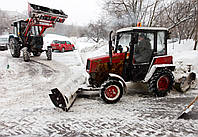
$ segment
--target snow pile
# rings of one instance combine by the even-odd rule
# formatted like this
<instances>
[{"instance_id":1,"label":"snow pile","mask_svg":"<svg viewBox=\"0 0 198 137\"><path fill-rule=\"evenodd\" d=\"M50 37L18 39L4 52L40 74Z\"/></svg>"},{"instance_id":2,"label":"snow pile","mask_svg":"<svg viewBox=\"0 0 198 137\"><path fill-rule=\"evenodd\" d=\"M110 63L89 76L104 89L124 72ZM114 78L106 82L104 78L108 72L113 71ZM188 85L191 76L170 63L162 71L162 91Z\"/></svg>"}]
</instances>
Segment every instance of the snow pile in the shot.
<instances>
[{"instance_id":1,"label":"snow pile","mask_svg":"<svg viewBox=\"0 0 198 137\"><path fill-rule=\"evenodd\" d=\"M103 40L98 43L92 42L93 41L89 41L85 39L84 40L83 42L81 38L81 41L77 42L78 45L80 45L78 49L82 60L84 65L86 65L86 62L88 58L90 58L98 56L108 55L108 42Z\"/></svg>"},{"instance_id":2,"label":"snow pile","mask_svg":"<svg viewBox=\"0 0 198 137\"><path fill-rule=\"evenodd\" d=\"M188 70L191 69L191 71L196 73L197 77L198 75L198 50L193 50L194 48L194 41L190 39L186 40L182 40L180 44L179 43L179 42L172 43L168 44L168 54L173 56L173 60L176 67L175 69L174 76L175 74L175 79L181 78L183 76L187 76L188 74Z\"/></svg>"},{"instance_id":3,"label":"snow pile","mask_svg":"<svg viewBox=\"0 0 198 137\"><path fill-rule=\"evenodd\" d=\"M8 60L8 58L6 57L0 57L0 71L5 70L9 67Z\"/></svg>"},{"instance_id":4,"label":"snow pile","mask_svg":"<svg viewBox=\"0 0 198 137\"><path fill-rule=\"evenodd\" d=\"M194 46L194 41L190 39L191 40L182 40L180 45L178 42L177 42L170 44L168 44L168 54L171 54L173 57L174 62L176 65L177 67L177 64L186 65L190 65L194 66L191 68L197 72L198 72L198 52L197 50L193 50Z\"/></svg>"}]
</instances>

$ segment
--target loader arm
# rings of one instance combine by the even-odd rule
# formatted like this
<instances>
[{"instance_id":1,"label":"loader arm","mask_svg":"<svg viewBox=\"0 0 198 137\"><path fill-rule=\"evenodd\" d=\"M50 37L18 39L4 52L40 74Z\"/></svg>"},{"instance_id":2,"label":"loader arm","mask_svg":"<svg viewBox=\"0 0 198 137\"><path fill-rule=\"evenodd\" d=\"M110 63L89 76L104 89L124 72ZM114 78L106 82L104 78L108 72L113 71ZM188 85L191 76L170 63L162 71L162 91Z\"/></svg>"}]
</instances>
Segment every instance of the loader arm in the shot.
<instances>
[{"instance_id":1,"label":"loader arm","mask_svg":"<svg viewBox=\"0 0 198 137\"><path fill-rule=\"evenodd\" d=\"M52 9L47 7L41 6L34 4L28 3L28 11L29 19L25 20L27 21L27 24L25 30L22 35L23 35L25 41L24 42L26 46L28 40L28 36L31 34L31 30L32 26L37 26L41 28L40 32L39 33L40 36L44 33L47 28L54 27L57 22L60 23L64 23L65 20L68 16L62 10Z\"/></svg>"}]
</instances>

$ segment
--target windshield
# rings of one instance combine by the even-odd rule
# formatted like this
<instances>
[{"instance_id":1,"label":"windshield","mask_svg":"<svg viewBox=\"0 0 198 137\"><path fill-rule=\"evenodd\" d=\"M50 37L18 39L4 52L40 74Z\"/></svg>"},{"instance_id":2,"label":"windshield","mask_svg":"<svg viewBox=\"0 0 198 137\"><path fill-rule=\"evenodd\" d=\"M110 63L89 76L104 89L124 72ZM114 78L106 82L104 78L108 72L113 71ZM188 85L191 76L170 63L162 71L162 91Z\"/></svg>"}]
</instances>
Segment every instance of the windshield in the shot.
<instances>
[{"instance_id":1,"label":"windshield","mask_svg":"<svg viewBox=\"0 0 198 137\"><path fill-rule=\"evenodd\" d=\"M0 43L8 43L8 38L0 38Z\"/></svg>"},{"instance_id":2,"label":"windshield","mask_svg":"<svg viewBox=\"0 0 198 137\"><path fill-rule=\"evenodd\" d=\"M123 51L121 52L126 52L127 48L128 46L129 48L129 44L131 40L131 33L122 33L118 35L117 38L117 46L116 44L117 48L116 46L117 50L118 50L122 49Z\"/></svg>"},{"instance_id":3,"label":"windshield","mask_svg":"<svg viewBox=\"0 0 198 137\"><path fill-rule=\"evenodd\" d=\"M65 41L60 41L60 44L65 44Z\"/></svg>"},{"instance_id":4,"label":"windshield","mask_svg":"<svg viewBox=\"0 0 198 137\"><path fill-rule=\"evenodd\" d=\"M54 44L58 44L60 42L57 40L53 40L52 44L53 43Z\"/></svg>"}]
</instances>

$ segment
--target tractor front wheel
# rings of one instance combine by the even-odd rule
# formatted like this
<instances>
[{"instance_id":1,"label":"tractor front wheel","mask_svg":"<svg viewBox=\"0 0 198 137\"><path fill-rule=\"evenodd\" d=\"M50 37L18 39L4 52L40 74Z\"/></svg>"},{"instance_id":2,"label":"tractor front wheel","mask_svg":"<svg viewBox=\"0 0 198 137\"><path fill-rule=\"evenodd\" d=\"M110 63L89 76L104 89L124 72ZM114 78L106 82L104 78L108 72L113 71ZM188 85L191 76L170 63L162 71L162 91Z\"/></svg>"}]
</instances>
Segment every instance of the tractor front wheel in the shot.
<instances>
[{"instance_id":1,"label":"tractor front wheel","mask_svg":"<svg viewBox=\"0 0 198 137\"><path fill-rule=\"evenodd\" d=\"M50 47L48 47L46 52L47 60L52 60L52 48Z\"/></svg>"},{"instance_id":2,"label":"tractor front wheel","mask_svg":"<svg viewBox=\"0 0 198 137\"><path fill-rule=\"evenodd\" d=\"M25 62L29 62L30 60L30 53L27 48L28 47L24 47L23 50L23 58Z\"/></svg>"},{"instance_id":3,"label":"tractor front wheel","mask_svg":"<svg viewBox=\"0 0 198 137\"><path fill-rule=\"evenodd\" d=\"M107 81L103 84L102 85L101 91L100 93L101 97L106 103L110 104L117 103L119 101L123 94L123 88L122 84L118 81L114 80L111 80Z\"/></svg>"},{"instance_id":4,"label":"tractor front wheel","mask_svg":"<svg viewBox=\"0 0 198 137\"><path fill-rule=\"evenodd\" d=\"M166 96L167 94L171 89L173 85L174 79L174 77L171 71L172 70L166 69L160 69L156 71L153 75L149 82L149 90L155 94L156 96L161 97Z\"/></svg>"},{"instance_id":5,"label":"tractor front wheel","mask_svg":"<svg viewBox=\"0 0 198 137\"><path fill-rule=\"evenodd\" d=\"M13 57L18 58L20 57L20 46L18 45L18 41L14 38L10 38L9 43L10 52Z\"/></svg>"}]
</instances>

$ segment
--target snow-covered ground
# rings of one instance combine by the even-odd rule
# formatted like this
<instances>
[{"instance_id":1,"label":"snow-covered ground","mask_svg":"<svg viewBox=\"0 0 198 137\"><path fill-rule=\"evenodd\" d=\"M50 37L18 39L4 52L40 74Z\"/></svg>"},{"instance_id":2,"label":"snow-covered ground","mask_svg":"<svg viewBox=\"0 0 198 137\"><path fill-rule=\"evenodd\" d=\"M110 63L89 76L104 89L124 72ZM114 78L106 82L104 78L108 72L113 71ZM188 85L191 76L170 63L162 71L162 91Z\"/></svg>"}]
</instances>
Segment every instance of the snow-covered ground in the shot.
<instances>
[{"instance_id":1,"label":"snow-covered ground","mask_svg":"<svg viewBox=\"0 0 198 137\"><path fill-rule=\"evenodd\" d=\"M181 119L176 121L174 118L198 93L198 89L190 89L187 93L183 94L173 91L165 97L161 98L156 98L147 92L147 88L142 84L134 84L128 83L128 91L117 104L105 104L99 97L83 98L78 98L69 112L65 112L54 107L49 98L50 89L57 87L69 96L73 92L85 81L86 77L85 66L87 58L100 55L104 55L108 50L107 42L101 42L97 44L85 38L67 38L62 36L58 36L50 34L45 37L45 46L49 45L52 39L66 39L74 43L77 49L73 52L64 52L66 53L53 52L53 57L52 61L47 61L44 53L39 57L32 57L30 62L24 62L22 58L12 58L9 51L1 51L0 54L0 108L0 136L32 137L36 137L40 136L44 137L79 136L91 137L96 136L141 136L194 136L198 136L198 103L196 103L192 112L190 112L191 117L187 120ZM183 65L189 64L193 64L193 71L198 74L198 51L193 51L193 41L187 40L181 44L175 43L169 44L169 48L168 52L174 56L174 64L179 63Z\"/></svg>"}]
</instances>

